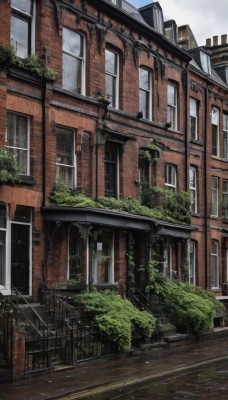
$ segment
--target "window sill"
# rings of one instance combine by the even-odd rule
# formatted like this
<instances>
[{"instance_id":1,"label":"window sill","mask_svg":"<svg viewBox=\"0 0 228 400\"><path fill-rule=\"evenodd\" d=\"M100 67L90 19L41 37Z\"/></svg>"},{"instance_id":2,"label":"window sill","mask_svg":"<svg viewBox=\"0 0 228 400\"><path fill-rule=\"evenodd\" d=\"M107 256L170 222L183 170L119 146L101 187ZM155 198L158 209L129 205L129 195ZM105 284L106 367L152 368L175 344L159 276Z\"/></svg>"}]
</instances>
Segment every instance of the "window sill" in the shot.
<instances>
[{"instance_id":1,"label":"window sill","mask_svg":"<svg viewBox=\"0 0 228 400\"><path fill-rule=\"evenodd\" d=\"M194 139L190 139L190 143L197 145L202 147L203 145L204 144L199 141Z\"/></svg>"},{"instance_id":2,"label":"window sill","mask_svg":"<svg viewBox=\"0 0 228 400\"><path fill-rule=\"evenodd\" d=\"M116 291L117 285L116 283L103 283L105 284L98 283L94 283L93 286L94 286L99 290L108 289L112 290L115 289Z\"/></svg>"},{"instance_id":3,"label":"window sill","mask_svg":"<svg viewBox=\"0 0 228 400\"><path fill-rule=\"evenodd\" d=\"M19 183L30 185L35 185L36 183L36 182L33 176L27 175L20 175L20 181Z\"/></svg>"}]
</instances>

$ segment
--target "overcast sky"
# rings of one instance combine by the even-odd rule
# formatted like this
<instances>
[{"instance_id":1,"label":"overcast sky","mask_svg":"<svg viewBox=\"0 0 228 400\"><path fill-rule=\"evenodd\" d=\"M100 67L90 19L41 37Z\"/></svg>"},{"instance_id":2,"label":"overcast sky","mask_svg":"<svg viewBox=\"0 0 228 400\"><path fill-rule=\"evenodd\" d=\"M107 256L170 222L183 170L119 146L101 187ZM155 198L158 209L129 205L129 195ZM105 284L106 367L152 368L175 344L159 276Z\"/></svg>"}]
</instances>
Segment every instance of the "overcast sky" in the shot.
<instances>
[{"instance_id":1,"label":"overcast sky","mask_svg":"<svg viewBox=\"0 0 228 400\"><path fill-rule=\"evenodd\" d=\"M218 43L220 44L222 34L228 34L228 0L186 0L160 0L159 2L163 10L164 20L173 19L175 20L178 26L187 24L190 26L192 31L199 46L205 45L207 38L213 38L214 35L219 37ZM153 2L153 0L126 0L137 8Z\"/></svg>"}]
</instances>

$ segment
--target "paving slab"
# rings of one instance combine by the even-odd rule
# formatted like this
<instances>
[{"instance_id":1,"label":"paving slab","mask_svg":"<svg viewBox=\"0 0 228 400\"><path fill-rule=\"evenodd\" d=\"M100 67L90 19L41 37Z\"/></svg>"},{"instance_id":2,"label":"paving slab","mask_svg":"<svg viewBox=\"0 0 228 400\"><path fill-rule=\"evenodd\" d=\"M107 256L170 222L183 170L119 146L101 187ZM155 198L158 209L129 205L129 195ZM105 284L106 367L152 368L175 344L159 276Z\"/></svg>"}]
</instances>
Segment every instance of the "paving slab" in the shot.
<instances>
[{"instance_id":1,"label":"paving slab","mask_svg":"<svg viewBox=\"0 0 228 400\"><path fill-rule=\"evenodd\" d=\"M67 400L84 399L93 396L98 393L117 388L152 379L156 379L171 374L176 374L182 371L205 365L214 362L218 362L223 359L228 358L228 335L221 337L186 345L180 348L166 348L149 350L142 353L138 352L127 353L111 357L101 359L88 363L80 363L71 369L54 372L41 376L0 385L0 400L47 400L56 399Z\"/></svg>"}]
</instances>

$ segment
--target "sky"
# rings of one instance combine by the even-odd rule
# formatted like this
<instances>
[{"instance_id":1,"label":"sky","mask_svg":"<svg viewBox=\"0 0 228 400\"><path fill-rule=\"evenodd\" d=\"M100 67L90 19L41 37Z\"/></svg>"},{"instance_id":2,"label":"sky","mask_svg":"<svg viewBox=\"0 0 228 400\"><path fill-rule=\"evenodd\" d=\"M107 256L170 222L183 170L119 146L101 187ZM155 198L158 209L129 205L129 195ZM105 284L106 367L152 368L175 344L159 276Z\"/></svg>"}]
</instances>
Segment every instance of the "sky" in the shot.
<instances>
[{"instance_id":1,"label":"sky","mask_svg":"<svg viewBox=\"0 0 228 400\"><path fill-rule=\"evenodd\" d=\"M214 36L218 36L218 44L221 44L221 34L228 34L228 0L186 0L158 0L163 10L164 20L174 19L178 26L188 24L190 27L196 39L198 46L202 46L206 44L206 39ZM153 2L153 0L126 0L131 4L138 8Z\"/></svg>"}]
</instances>

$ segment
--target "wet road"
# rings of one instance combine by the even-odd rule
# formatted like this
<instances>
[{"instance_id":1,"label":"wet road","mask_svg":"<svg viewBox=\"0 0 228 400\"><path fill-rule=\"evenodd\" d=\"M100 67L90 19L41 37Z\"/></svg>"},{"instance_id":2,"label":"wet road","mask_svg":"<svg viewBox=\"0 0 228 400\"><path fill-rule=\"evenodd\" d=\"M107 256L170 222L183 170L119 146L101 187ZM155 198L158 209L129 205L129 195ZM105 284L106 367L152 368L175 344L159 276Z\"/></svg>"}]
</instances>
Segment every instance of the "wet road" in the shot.
<instances>
[{"instance_id":1,"label":"wet road","mask_svg":"<svg viewBox=\"0 0 228 400\"><path fill-rule=\"evenodd\" d=\"M205 366L188 373L184 372L174 376L163 379L153 380L128 387L124 389L120 389L96 396L83 398L86 400L148 400L198 400L202 399L213 400L228 400L228 360L224 360L209 366Z\"/></svg>"}]
</instances>

